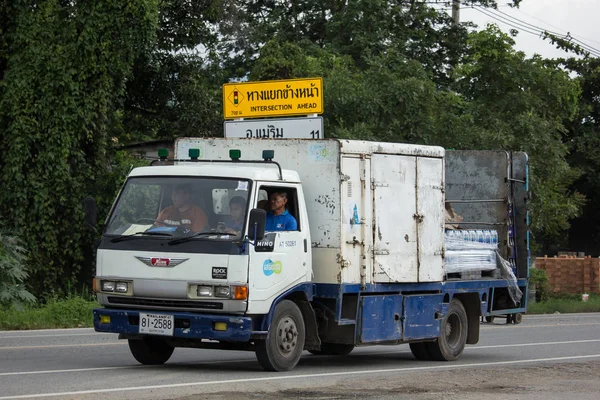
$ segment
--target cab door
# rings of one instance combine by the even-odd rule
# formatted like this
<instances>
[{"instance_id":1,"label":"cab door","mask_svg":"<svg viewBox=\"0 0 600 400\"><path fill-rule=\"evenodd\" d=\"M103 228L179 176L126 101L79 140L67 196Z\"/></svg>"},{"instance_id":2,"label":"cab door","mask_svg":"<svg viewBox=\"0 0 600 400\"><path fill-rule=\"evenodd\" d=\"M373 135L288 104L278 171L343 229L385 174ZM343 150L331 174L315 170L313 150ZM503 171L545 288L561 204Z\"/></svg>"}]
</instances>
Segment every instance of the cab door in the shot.
<instances>
[{"instance_id":1,"label":"cab door","mask_svg":"<svg viewBox=\"0 0 600 400\"><path fill-rule=\"evenodd\" d=\"M287 210L296 220L299 229L292 231L279 230L265 233L265 237L254 246L250 245L249 286L249 313L255 313L268 312L271 303L274 298L288 289L300 283L310 281L310 261L311 254L309 228L307 216L304 204L302 189L299 184L293 184L266 183L259 186L253 207L258 208L258 202L267 198L269 194L275 191L285 191L288 197Z\"/></svg>"}]
</instances>

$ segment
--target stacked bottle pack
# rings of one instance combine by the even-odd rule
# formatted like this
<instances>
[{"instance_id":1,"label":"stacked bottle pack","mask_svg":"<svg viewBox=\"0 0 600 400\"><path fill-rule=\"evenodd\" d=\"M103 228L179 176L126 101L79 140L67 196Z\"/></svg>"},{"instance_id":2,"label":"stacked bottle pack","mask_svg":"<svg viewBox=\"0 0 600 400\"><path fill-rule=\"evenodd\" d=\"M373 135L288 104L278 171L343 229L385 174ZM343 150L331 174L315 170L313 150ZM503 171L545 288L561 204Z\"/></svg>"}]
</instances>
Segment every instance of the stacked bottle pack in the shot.
<instances>
[{"instance_id":1,"label":"stacked bottle pack","mask_svg":"<svg viewBox=\"0 0 600 400\"><path fill-rule=\"evenodd\" d=\"M496 251L498 247L498 233L494 230L448 230L446 233L446 246L445 261L446 273L461 273L475 271L488 271L497 269Z\"/></svg>"}]
</instances>

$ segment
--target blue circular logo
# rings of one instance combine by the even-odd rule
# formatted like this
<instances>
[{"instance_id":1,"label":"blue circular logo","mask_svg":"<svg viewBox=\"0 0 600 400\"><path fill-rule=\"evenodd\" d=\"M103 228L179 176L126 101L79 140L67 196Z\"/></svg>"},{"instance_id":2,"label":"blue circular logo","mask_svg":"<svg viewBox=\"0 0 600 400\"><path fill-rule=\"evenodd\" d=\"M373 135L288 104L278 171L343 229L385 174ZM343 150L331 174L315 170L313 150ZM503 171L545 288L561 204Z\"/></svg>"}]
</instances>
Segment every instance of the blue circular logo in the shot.
<instances>
[{"instance_id":1,"label":"blue circular logo","mask_svg":"<svg viewBox=\"0 0 600 400\"><path fill-rule=\"evenodd\" d=\"M268 259L263 263L263 272L266 276L270 276L274 273L276 274L280 274L282 270L282 262L278 261L273 262L272 260Z\"/></svg>"}]
</instances>

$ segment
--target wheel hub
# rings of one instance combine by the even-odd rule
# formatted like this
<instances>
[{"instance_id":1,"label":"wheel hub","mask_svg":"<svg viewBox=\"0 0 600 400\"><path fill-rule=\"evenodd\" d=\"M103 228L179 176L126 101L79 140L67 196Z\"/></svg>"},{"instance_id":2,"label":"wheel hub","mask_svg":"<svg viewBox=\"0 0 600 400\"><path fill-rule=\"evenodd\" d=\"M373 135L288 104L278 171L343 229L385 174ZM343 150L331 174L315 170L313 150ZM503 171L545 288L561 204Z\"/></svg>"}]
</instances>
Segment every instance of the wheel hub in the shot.
<instances>
[{"instance_id":1,"label":"wheel hub","mask_svg":"<svg viewBox=\"0 0 600 400\"><path fill-rule=\"evenodd\" d=\"M282 355L287 356L294 352L296 348L297 344L298 331L296 323L294 319L290 317L286 317L281 319L277 327L277 347L279 351Z\"/></svg>"}]
</instances>

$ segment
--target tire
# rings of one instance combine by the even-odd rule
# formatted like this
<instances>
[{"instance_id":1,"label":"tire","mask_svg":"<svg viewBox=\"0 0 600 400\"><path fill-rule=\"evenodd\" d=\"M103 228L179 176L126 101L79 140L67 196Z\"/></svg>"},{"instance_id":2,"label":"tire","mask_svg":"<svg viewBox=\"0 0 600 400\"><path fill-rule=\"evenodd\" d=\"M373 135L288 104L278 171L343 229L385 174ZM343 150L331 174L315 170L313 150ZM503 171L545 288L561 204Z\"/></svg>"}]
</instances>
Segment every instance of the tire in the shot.
<instances>
[{"instance_id":1,"label":"tire","mask_svg":"<svg viewBox=\"0 0 600 400\"><path fill-rule=\"evenodd\" d=\"M429 343L428 347L432 360L441 361L453 361L459 358L463 352L466 344L468 328L468 321L465 309L461 301L457 299L453 299L449 305L448 312L442 322L440 336L436 342Z\"/></svg>"},{"instance_id":2,"label":"tire","mask_svg":"<svg viewBox=\"0 0 600 400\"><path fill-rule=\"evenodd\" d=\"M521 323L523 318L523 314L521 313L517 313L513 315L513 323L515 324L519 324Z\"/></svg>"},{"instance_id":3,"label":"tire","mask_svg":"<svg viewBox=\"0 0 600 400\"><path fill-rule=\"evenodd\" d=\"M486 316L485 319L486 322L491 323L494 321L495 317L493 316Z\"/></svg>"},{"instance_id":4,"label":"tire","mask_svg":"<svg viewBox=\"0 0 600 400\"><path fill-rule=\"evenodd\" d=\"M128 341L130 350L134 358L140 363L146 365L160 365L168 361L175 348L167 344L163 339L151 337L144 337L143 339L137 340L129 339Z\"/></svg>"},{"instance_id":5,"label":"tire","mask_svg":"<svg viewBox=\"0 0 600 400\"><path fill-rule=\"evenodd\" d=\"M353 350L355 346L352 344L328 343L321 343L321 350L309 350L310 353L316 355L331 355L344 356L350 354Z\"/></svg>"},{"instance_id":6,"label":"tire","mask_svg":"<svg viewBox=\"0 0 600 400\"><path fill-rule=\"evenodd\" d=\"M431 343L427 342L423 342L419 343L409 343L410 349L414 357L418 360L424 361L428 361L432 359L431 354L429 350Z\"/></svg>"},{"instance_id":7,"label":"tire","mask_svg":"<svg viewBox=\"0 0 600 400\"><path fill-rule=\"evenodd\" d=\"M266 340L260 340L255 343L255 351L257 359L260 364L265 370L272 371L288 371L294 368L297 364L301 356L304 347L305 339L305 328L303 318L300 310L296 304L288 300L282 300L275 308L272 322Z\"/></svg>"}]
</instances>

